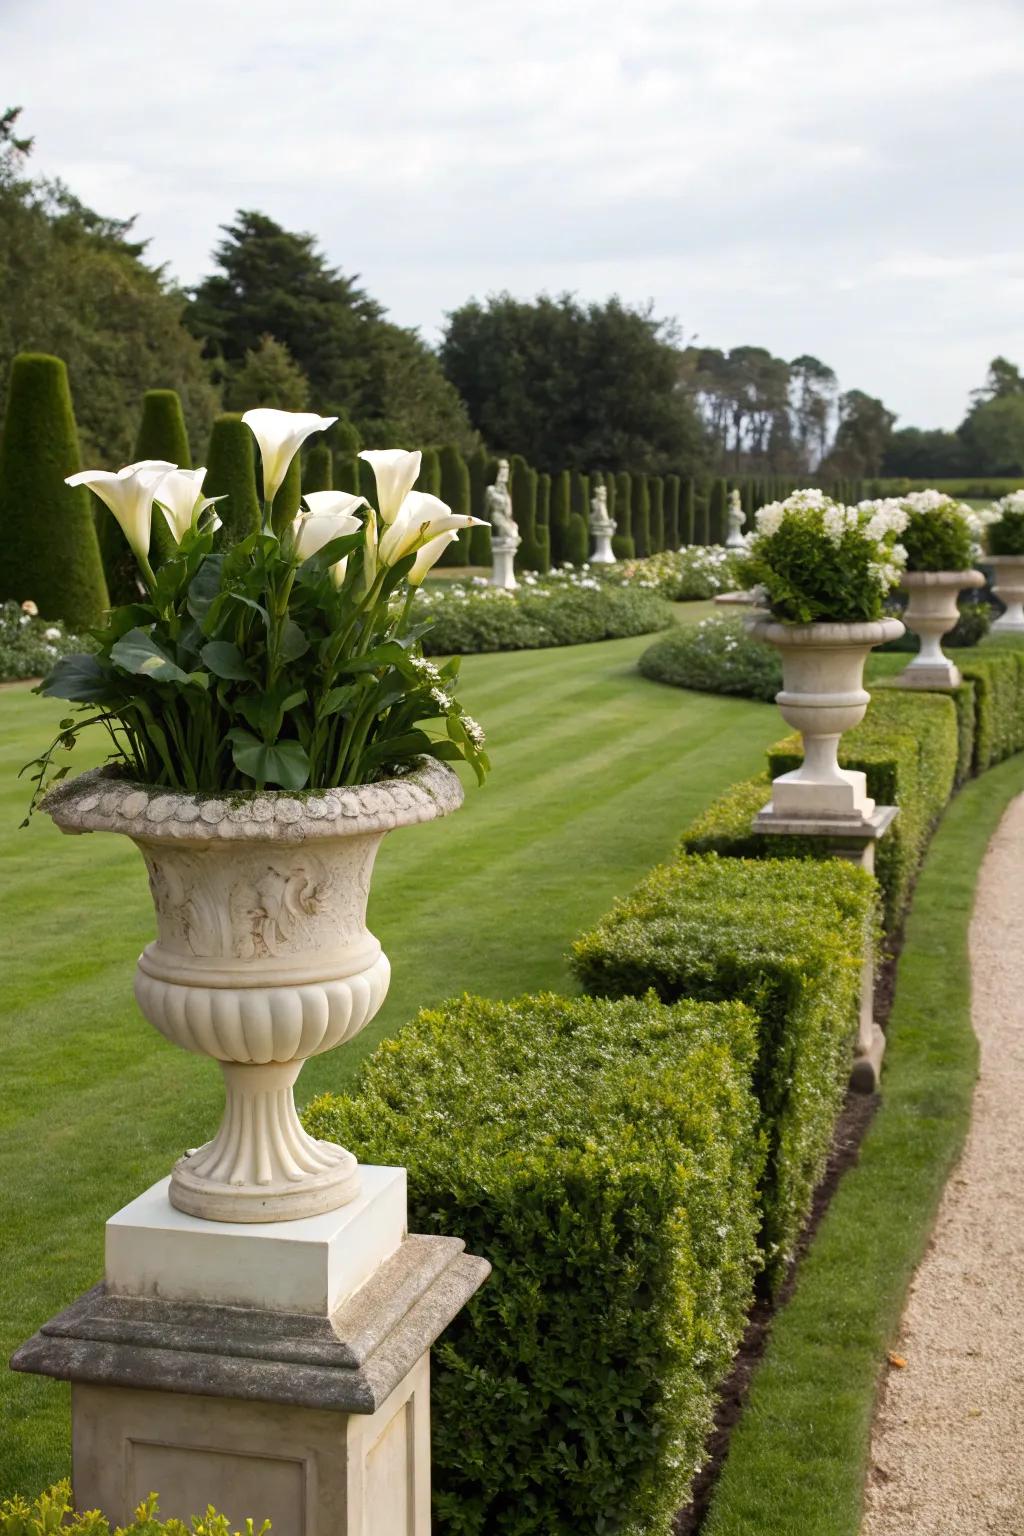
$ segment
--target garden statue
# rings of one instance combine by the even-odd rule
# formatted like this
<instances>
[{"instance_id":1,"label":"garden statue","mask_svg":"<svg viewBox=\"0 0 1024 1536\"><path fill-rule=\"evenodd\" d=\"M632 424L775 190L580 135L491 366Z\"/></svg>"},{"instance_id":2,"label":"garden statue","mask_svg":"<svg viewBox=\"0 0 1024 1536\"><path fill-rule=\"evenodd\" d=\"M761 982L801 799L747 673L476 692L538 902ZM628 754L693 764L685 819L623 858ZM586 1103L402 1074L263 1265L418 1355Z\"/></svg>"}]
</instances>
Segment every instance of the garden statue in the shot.
<instances>
[{"instance_id":1,"label":"garden statue","mask_svg":"<svg viewBox=\"0 0 1024 1536\"><path fill-rule=\"evenodd\" d=\"M519 531L513 515L512 500L509 485L509 462L504 458L499 461L496 481L487 488L485 499L485 520L490 522L492 530L491 544L493 560L491 582L493 586L506 590L513 590L518 586L514 573L514 558L521 541Z\"/></svg>"},{"instance_id":2,"label":"garden statue","mask_svg":"<svg viewBox=\"0 0 1024 1536\"><path fill-rule=\"evenodd\" d=\"M612 551L611 540L617 526L616 522L609 514L607 502L607 486L601 485L596 490L591 502L590 519L590 530L594 538L594 548L590 558L592 564L606 564L615 562L615 556Z\"/></svg>"},{"instance_id":3,"label":"garden statue","mask_svg":"<svg viewBox=\"0 0 1024 1536\"><path fill-rule=\"evenodd\" d=\"M741 502L741 495L737 488L730 493L727 512L728 526L726 542L726 549L745 549L747 542L742 530L744 525L745 517Z\"/></svg>"}]
</instances>

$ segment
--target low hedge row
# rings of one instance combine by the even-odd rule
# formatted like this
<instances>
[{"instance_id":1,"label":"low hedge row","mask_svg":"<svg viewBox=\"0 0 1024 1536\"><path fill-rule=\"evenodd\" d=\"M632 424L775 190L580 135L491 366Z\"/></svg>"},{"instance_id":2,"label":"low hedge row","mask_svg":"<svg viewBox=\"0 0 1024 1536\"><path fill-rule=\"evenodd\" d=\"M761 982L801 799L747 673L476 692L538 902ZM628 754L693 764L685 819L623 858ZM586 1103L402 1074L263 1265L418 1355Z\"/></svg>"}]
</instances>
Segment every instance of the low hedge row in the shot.
<instances>
[{"instance_id":1,"label":"low hedge row","mask_svg":"<svg viewBox=\"0 0 1024 1536\"><path fill-rule=\"evenodd\" d=\"M76 1511L73 1506L71 1482L64 1480L37 1496L31 1503L19 1496L0 1502L0 1536L96 1536L111 1536L111 1524L98 1510ZM204 1515L193 1516L189 1525L177 1519L160 1520L157 1494L152 1493L135 1509L132 1521L114 1532L114 1536L232 1536L232 1525L227 1517L208 1507ZM268 1536L271 1523L266 1521L258 1528L251 1517L245 1523L246 1536Z\"/></svg>"},{"instance_id":2,"label":"low hedge row","mask_svg":"<svg viewBox=\"0 0 1024 1536\"><path fill-rule=\"evenodd\" d=\"M695 691L732 695L772 702L782 687L782 668L779 652L750 636L742 619L709 617L692 626L680 627L660 638L644 651L638 662L639 672L652 680Z\"/></svg>"},{"instance_id":3,"label":"low hedge row","mask_svg":"<svg viewBox=\"0 0 1024 1536\"><path fill-rule=\"evenodd\" d=\"M429 619L432 625L423 638L424 653L429 657L563 646L645 634L667 628L673 621L671 606L651 590L605 586L595 580L587 586L569 583L553 588L524 586L514 594L487 587L459 588L447 592L437 585L419 600L414 610L416 619Z\"/></svg>"},{"instance_id":4,"label":"low hedge row","mask_svg":"<svg viewBox=\"0 0 1024 1536\"><path fill-rule=\"evenodd\" d=\"M868 873L836 858L809 863L787 859L742 860L684 854L657 869L574 946L573 963L583 985L593 994L618 997L654 991L663 1001L743 999L758 1017L758 1049L754 1077L768 1159L760 1197L767 1285L772 1290L783 1275L821 1176L849 1076L852 1044L856 1034L863 958L874 936L876 889Z\"/></svg>"},{"instance_id":5,"label":"low hedge row","mask_svg":"<svg viewBox=\"0 0 1024 1536\"><path fill-rule=\"evenodd\" d=\"M757 1263L757 1187L765 1158L758 1109L750 1084L758 1049L754 1014L740 1002L660 1004L653 996L616 1002L541 996L502 1004L468 997L424 1013L375 1052L351 1097L321 1097L305 1113L308 1130L351 1147L362 1160L407 1166L412 1230L459 1234L494 1265L494 1275L436 1346L433 1390L435 1530L459 1536L666 1532L687 1493L712 1415L715 1392L741 1336Z\"/></svg>"},{"instance_id":6,"label":"low hedge row","mask_svg":"<svg viewBox=\"0 0 1024 1536\"><path fill-rule=\"evenodd\" d=\"M840 750L841 765L866 773L869 793L880 803L898 805L900 813L888 834L876 846L876 874L881 888L886 929L895 928L905 910L929 837L962 773L967 740L965 722L971 719L971 687L956 690L958 697L892 688L876 688L864 722L844 736ZM822 857L827 851L820 841L807 838L766 838L752 831L752 819L771 797L770 779L797 766L803 758L799 737L793 735L769 750L767 774L734 786L710 805L682 835L682 851L747 858Z\"/></svg>"},{"instance_id":7,"label":"low hedge row","mask_svg":"<svg viewBox=\"0 0 1024 1536\"><path fill-rule=\"evenodd\" d=\"M976 709L973 760L974 771L980 773L1024 747L1024 653L999 643L999 637L994 637L993 642L985 642L968 657L957 658L963 678L974 684Z\"/></svg>"}]
</instances>

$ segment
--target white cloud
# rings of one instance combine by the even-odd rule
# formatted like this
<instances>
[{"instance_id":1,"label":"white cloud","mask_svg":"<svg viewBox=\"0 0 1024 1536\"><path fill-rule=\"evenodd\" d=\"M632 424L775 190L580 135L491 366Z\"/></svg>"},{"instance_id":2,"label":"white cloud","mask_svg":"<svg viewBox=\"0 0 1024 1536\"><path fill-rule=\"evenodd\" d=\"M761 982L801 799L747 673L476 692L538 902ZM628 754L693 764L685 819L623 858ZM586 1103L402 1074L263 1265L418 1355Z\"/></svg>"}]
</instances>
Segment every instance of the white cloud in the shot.
<instances>
[{"instance_id":1,"label":"white cloud","mask_svg":"<svg viewBox=\"0 0 1024 1536\"><path fill-rule=\"evenodd\" d=\"M994 350L1024 356L1020 310L1019 81L1024 59L1024 21L1014 0L630 0L487 0L380 0L368 7L347 1L179 0L172 7L143 7L134 0L5 0L0 101L23 101L40 171L63 176L83 198L110 213L136 212L153 254L189 282L206 270L218 228L239 205L261 208L291 227L315 230L334 262L362 278L398 319L434 335L444 312L474 293L574 289L586 298L650 299L710 344L763 343L788 356L812 350L836 367L844 384L880 393L904 420L953 425Z\"/></svg>"}]
</instances>

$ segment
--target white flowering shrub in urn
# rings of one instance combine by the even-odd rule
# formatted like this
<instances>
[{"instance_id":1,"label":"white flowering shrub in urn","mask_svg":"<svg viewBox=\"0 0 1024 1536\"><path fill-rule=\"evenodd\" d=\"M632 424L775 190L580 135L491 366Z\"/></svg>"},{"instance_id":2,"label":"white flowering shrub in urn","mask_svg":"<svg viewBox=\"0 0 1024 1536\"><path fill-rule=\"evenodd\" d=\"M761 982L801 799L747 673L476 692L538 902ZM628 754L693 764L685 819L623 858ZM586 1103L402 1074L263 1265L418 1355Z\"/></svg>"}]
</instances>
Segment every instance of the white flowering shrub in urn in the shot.
<instances>
[{"instance_id":1,"label":"white flowering shrub in urn","mask_svg":"<svg viewBox=\"0 0 1024 1536\"><path fill-rule=\"evenodd\" d=\"M755 611L747 621L751 633L780 650L784 688L775 696L785 720L803 735L804 761L798 769L773 781L772 811L780 816L864 820L875 810L862 773L841 769L837 751L842 734L862 721L870 696L863 686L863 667L871 649L904 633L901 621L883 616L883 599L900 578L906 554L897 540L906 523L906 513L896 505L844 507L811 488L759 509L750 541L746 576L760 587L768 609Z\"/></svg>"},{"instance_id":2,"label":"white flowering shrub in urn","mask_svg":"<svg viewBox=\"0 0 1024 1536\"><path fill-rule=\"evenodd\" d=\"M980 550L976 541L980 531L979 520L971 508L934 489L911 493L898 502L889 500L872 503L878 509L897 506L907 514L900 540L906 552L906 565L900 581L908 601L903 615L907 628L920 638L920 650L896 680L904 687L947 688L960 684L960 671L941 650L941 638L955 627L959 616L958 599L960 591L984 587L984 577L972 565Z\"/></svg>"},{"instance_id":3,"label":"white flowering shrub in urn","mask_svg":"<svg viewBox=\"0 0 1024 1536\"><path fill-rule=\"evenodd\" d=\"M297 1118L292 1088L304 1060L350 1039L376 1014L388 989L389 965L365 920L375 854L386 831L453 812L463 797L450 761L467 761L482 780L488 766L481 731L455 699L456 663L439 668L422 657L423 620L411 610L418 585L458 530L476 521L415 490L421 454L394 450L363 453L375 475L377 506L343 492L313 492L296 517L280 513L274 498L302 441L334 420L261 408L244 416L260 446L265 500L262 527L231 549L216 548L217 509L202 493L204 473L154 461L74 476L105 500L134 550L141 577L140 601L111 612L95 653L62 658L37 691L75 704L52 747L35 763L36 799L66 832L116 831L133 839L147 861L158 934L139 959L134 990L143 1013L171 1042L219 1061L227 1088L224 1118L213 1140L179 1160L172 1173L170 1199L180 1210L212 1220L246 1222L299 1218L333 1209L356 1197L360 1176L352 1153L308 1136ZM86 728L99 726L110 738L106 767L68 779L58 760ZM177 548L155 573L149 558L152 517L166 518Z\"/></svg>"},{"instance_id":4,"label":"white flowering shrub in urn","mask_svg":"<svg viewBox=\"0 0 1024 1536\"><path fill-rule=\"evenodd\" d=\"M979 515L986 528L986 548L985 563L993 572L993 592L1004 606L1004 612L993 622L992 633L1024 634L1024 491L1015 491L996 501L988 511Z\"/></svg>"}]
</instances>

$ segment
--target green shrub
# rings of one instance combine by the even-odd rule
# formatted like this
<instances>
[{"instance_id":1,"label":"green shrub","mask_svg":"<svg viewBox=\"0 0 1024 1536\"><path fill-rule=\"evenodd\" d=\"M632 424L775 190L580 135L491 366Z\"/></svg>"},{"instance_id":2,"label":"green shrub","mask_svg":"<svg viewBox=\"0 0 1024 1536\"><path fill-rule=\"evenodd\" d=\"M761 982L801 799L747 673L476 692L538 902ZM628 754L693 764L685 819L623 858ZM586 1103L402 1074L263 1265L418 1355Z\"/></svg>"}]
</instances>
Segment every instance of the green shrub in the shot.
<instances>
[{"instance_id":1,"label":"green shrub","mask_svg":"<svg viewBox=\"0 0 1024 1536\"><path fill-rule=\"evenodd\" d=\"M664 479L664 549L672 551L677 550L683 541L681 530L681 483L679 475L671 474Z\"/></svg>"},{"instance_id":2,"label":"green shrub","mask_svg":"<svg viewBox=\"0 0 1024 1536\"><path fill-rule=\"evenodd\" d=\"M588 523L579 513L570 513L566 543L566 561L576 568L588 563L590 550L590 537Z\"/></svg>"},{"instance_id":3,"label":"green shrub","mask_svg":"<svg viewBox=\"0 0 1024 1536\"><path fill-rule=\"evenodd\" d=\"M181 401L176 391L169 389L150 389L143 396L142 415L134 446L133 461L164 460L183 468L192 468L192 458ZM176 554L177 546L164 517L157 512L153 518L151 552L150 557L155 569L162 561ZM128 551L127 542L115 521L103 508L121 543L121 552ZM104 548L108 547L105 535Z\"/></svg>"},{"instance_id":4,"label":"green shrub","mask_svg":"<svg viewBox=\"0 0 1024 1536\"><path fill-rule=\"evenodd\" d=\"M311 493L334 489L333 476L333 456L330 448L326 442L317 442L308 450L302 472L303 493Z\"/></svg>"},{"instance_id":5,"label":"green shrub","mask_svg":"<svg viewBox=\"0 0 1024 1536\"><path fill-rule=\"evenodd\" d=\"M440 482L440 497L456 514L471 515L472 490L469 469L457 446L445 445L438 452ZM443 551L439 564L443 566L465 566L471 563L471 541L472 529L465 529Z\"/></svg>"},{"instance_id":6,"label":"green shrub","mask_svg":"<svg viewBox=\"0 0 1024 1536\"><path fill-rule=\"evenodd\" d=\"M439 455L436 449L428 447L422 450L421 469L415 488L423 493L441 497L441 476ZM375 498L376 488L372 470L366 460L360 460L361 487L360 494L365 494L372 502ZM363 489L363 485L369 486L369 491Z\"/></svg>"},{"instance_id":7,"label":"green shrub","mask_svg":"<svg viewBox=\"0 0 1024 1536\"><path fill-rule=\"evenodd\" d=\"M549 519L552 564L559 565L571 558L568 549L568 534L570 511L570 471L564 470L555 475L552 480Z\"/></svg>"},{"instance_id":8,"label":"green shrub","mask_svg":"<svg viewBox=\"0 0 1024 1536\"><path fill-rule=\"evenodd\" d=\"M650 499L648 479L646 475L640 474L632 477L632 532L636 556L642 559L652 554L650 527Z\"/></svg>"},{"instance_id":9,"label":"green shrub","mask_svg":"<svg viewBox=\"0 0 1024 1536\"><path fill-rule=\"evenodd\" d=\"M970 514L970 509L934 491L911 493L902 503L908 514L907 524L900 536L900 541L907 553L906 570L914 572L960 571L970 569L974 563L973 534L965 513Z\"/></svg>"},{"instance_id":10,"label":"green shrub","mask_svg":"<svg viewBox=\"0 0 1024 1536\"><path fill-rule=\"evenodd\" d=\"M539 571L542 552L537 539L536 516L537 474L520 455L513 455L510 461L510 487L514 519L518 526L521 542L515 556L515 567L517 571Z\"/></svg>"},{"instance_id":11,"label":"green shrub","mask_svg":"<svg viewBox=\"0 0 1024 1536\"><path fill-rule=\"evenodd\" d=\"M500 1003L468 998L426 1012L376 1050L352 1097L318 1099L304 1117L312 1134L344 1143L363 1161L407 1166L412 1230L457 1234L493 1264L493 1275L435 1347L432 1385L434 1512L438 1536L580 1536L584 1532L667 1532L699 1462L717 1387L742 1331L756 1262L754 1188L764 1159L749 1082L755 1046L752 1014L739 1004L661 1006L653 998L615 1002L547 996Z\"/></svg>"},{"instance_id":12,"label":"green shrub","mask_svg":"<svg viewBox=\"0 0 1024 1536\"><path fill-rule=\"evenodd\" d=\"M719 477L712 483L708 504L708 529L706 542L725 546L728 529L728 491L727 482Z\"/></svg>"},{"instance_id":13,"label":"green shrub","mask_svg":"<svg viewBox=\"0 0 1024 1536\"><path fill-rule=\"evenodd\" d=\"M769 1287L778 1284L809 1210L814 1189L822 1176L835 1124L847 1086L858 1019L861 971L867 945L874 939L875 885L865 870L840 860L741 859L683 855L656 869L593 930L576 941L573 952L575 970L587 991L604 996L644 995L651 988L667 1004L685 998L746 1001L759 1017L759 1047L754 1079L768 1155L761 1198L763 1221L761 1236Z\"/></svg>"},{"instance_id":14,"label":"green shrub","mask_svg":"<svg viewBox=\"0 0 1024 1536\"><path fill-rule=\"evenodd\" d=\"M1024 491L1013 491L996 502L991 509L995 519L987 524L985 540L989 553L995 556L1018 556L1024 553Z\"/></svg>"},{"instance_id":15,"label":"green shrub","mask_svg":"<svg viewBox=\"0 0 1024 1536\"><path fill-rule=\"evenodd\" d=\"M88 637L68 632L61 621L46 621L26 611L14 600L0 602L0 683L44 676L50 671L58 657L90 650L93 644Z\"/></svg>"},{"instance_id":16,"label":"green shrub","mask_svg":"<svg viewBox=\"0 0 1024 1536\"><path fill-rule=\"evenodd\" d=\"M64 1532L77 1536L111 1536L111 1525L99 1511L77 1511L73 1508L71 1483L64 1479L30 1502L19 1496L4 1500L0 1505L0 1536L55 1536ZM178 1519L159 1520L158 1496L152 1492L135 1510L132 1521L125 1526L118 1526L113 1536L231 1536L233 1526L227 1518L209 1506L203 1516L193 1516L188 1526ZM254 1536L254 1521L250 1516L245 1523L245 1536ZM265 1520L257 1536L265 1536L270 1530L270 1522Z\"/></svg>"},{"instance_id":17,"label":"green shrub","mask_svg":"<svg viewBox=\"0 0 1024 1536\"><path fill-rule=\"evenodd\" d=\"M213 422L207 455L207 473L204 484L204 494L212 496L226 495L226 500L219 504L222 526L218 535L218 547L227 548L239 542L261 527L261 512L256 478L254 441L252 433L237 413L222 413Z\"/></svg>"},{"instance_id":18,"label":"green shrub","mask_svg":"<svg viewBox=\"0 0 1024 1536\"><path fill-rule=\"evenodd\" d=\"M891 932L904 914L928 841L953 791L960 755L958 718L954 702L945 695L882 687L875 691L864 722L842 738L839 755L841 766L866 773L868 793L880 804L899 806L899 814L888 834L876 844L876 874L883 891L886 926ZM774 778L799 766L803 756L799 736L791 736L770 750L768 756L769 776Z\"/></svg>"},{"instance_id":19,"label":"green shrub","mask_svg":"<svg viewBox=\"0 0 1024 1536\"><path fill-rule=\"evenodd\" d=\"M1024 747L1024 652L996 648L1002 637L993 636L991 642L984 643L969 655L956 658L964 679L974 684L976 712L974 749L974 770L979 773Z\"/></svg>"},{"instance_id":20,"label":"green shrub","mask_svg":"<svg viewBox=\"0 0 1024 1536\"><path fill-rule=\"evenodd\" d=\"M652 589L669 601L703 600L734 588L742 577L743 557L718 547L693 546L678 550L666 551L643 560L625 560L613 567L606 567L600 573L602 579L613 584Z\"/></svg>"},{"instance_id":21,"label":"green shrub","mask_svg":"<svg viewBox=\"0 0 1024 1536\"><path fill-rule=\"evenodd\" d=\"M632 511L632 477L625 471L615 475L614 516L617 526L612 542L612 550L618 560L626 560L634 558L637 552L633 536Z\"/></svg>"},{"instance_id":22,"label":"green shrub","mask_svg":"<svg viewBox=\"0 0 1024 1536\"><path fill-rule=\"evenodd\" d=\"M537 569L540 574L546 574L551 567L550 505L551 491L551 476L543 471L537 478L536 528L539 562Z\"/></svg>"},{"instance_id":23,"label":"green shrub","mask_svg":"<svg viewBox=\"0 0 1024 1536\"><path fill-rule=\"evenodd\" d=\"M665 519L665 484L661 477L653 476L648 478L648 487L650 503L650 550L653 555L666 550Z\"/></svg>"},{"instance_id":24,"label":"green shrub","mask_svg":"<svg viewBox=\"0 0 1024 1536\"><path fill-rule=\"evenodd\" d=\"M21 353L12 361L3 436L0 440L0 539L4 551L0 567L0 599L35 602L42 617L83 629L100 621L109 601L89 494L83 487L68 488L64 478L80 470L78 440L65 365L60 359L41 354Z\"/></svg>"},{"instance_id":25,"label":"green shrub","mask_svg":"<svg viewBox=\"0 0 1024 1536\"><path fill-rule=\"evenodd\" d=\"M786 623L807 624L818 621L851 623L880 620L887 592L898 584L903 556L895 539L906 518L900 508L882 502L853 507L833 502L816 489L799 491L781 503L770 504L760 510L755 528L748 543L747 583L761 585L773 617Z\"/></svg>"},{"instance_id":26,"label":"green shrub","mask_svg":"<svg viewBox=\"0 0 1024 1536\"><path fill-rule=\"evenodd\" d=\"M424 653L431 656L539 648L592 642L654 632L672 624L671 608L653 593L604 587L592 579L563 571L553 573L545 580L525 581L515 593L504 592L483 582L469 586L435 583L421 590L413 610L417 619L429 619L433 626L423 637Z\"/></svg>"},{"instance_id":27,"label":"green shrub","mask_svg":"<svg viewBox=\"0 0 1024 1536\"><path fill-rule=\"evenodd\" d=\"M355 495L362 494L361 462L357 456L349 454L336 454L334 460L333 472L334 478L334 488Z\"/></svg>"},{"instance_id":28,"label":"green shrub","mask_svg":"<svg viewBox=\"0 0 1024 1536\"><path fill-rule=\"evenodd\" d=\"M688 477L683 484L682 490L680 512L680 535L679 542L680 546L689 546L697 543L696 532L696 485L693 477Z\"/></svg>"},{"instance_id":29,"label":"green shrub","mask_svg":"<svg viewBox=\"0 0 1024 1536\"><path fill-rule=\"evenodd\" d=\"M781 660L776 650L750 637L741 619L708 618L693 626L680 627L657 641L642 654L637 665L643 675L653 680L692 690L733 695L771 702L782 686Z\"/></svg>"}]
</instances>

